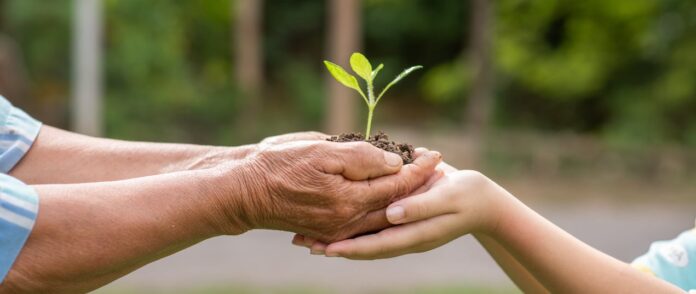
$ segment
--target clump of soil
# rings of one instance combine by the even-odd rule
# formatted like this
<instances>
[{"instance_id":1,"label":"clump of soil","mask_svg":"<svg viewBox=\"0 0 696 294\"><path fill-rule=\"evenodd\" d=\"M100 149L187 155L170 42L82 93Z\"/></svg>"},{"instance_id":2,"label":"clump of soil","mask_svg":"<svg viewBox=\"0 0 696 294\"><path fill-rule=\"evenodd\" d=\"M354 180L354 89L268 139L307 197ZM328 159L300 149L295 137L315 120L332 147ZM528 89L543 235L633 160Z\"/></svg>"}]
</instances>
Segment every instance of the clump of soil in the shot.
<instances>
[{"instance_id":1,"label":"clump of soil","mask_svg":"<svg viewBox=\"0 0 696 294\"><path fill-rule=\"evenodd\" d=\"M376 134L368 138L367 142L371 143L373 146L398 155L402 158L404 164L408 164L414 162L414 149L412 145L405 143L397 143L393 141L390 141L388 135L380 131ZM326 140L328 141L337 142L346 142L365 141L364 135L360 133L344 133L337 136L332 136Z\"/></svg>"}]
</instances>

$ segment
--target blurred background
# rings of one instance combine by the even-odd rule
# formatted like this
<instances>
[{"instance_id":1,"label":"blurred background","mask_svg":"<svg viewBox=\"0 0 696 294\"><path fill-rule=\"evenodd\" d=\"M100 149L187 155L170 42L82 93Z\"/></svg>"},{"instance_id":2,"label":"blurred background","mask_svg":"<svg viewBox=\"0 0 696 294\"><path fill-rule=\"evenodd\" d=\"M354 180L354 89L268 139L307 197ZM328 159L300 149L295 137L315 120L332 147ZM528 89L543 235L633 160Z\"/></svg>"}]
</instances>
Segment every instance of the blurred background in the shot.
<instances>
[{"instance_id":1,"label":"blurred background","mask_svg":"<svg viewBox=\"0 0 696 294\"><path fill-rule=\"evenodd\" d=\"M224 145L250 144L270 135L303 130L317 130L332 134L363 130L367 110L359 97L328 77L321 61L326 59L345 66L352 51L364 52L374 64L386 65L375 85L380 89L405 67L418 64L425 67L392 89L376 110L373 129L386 131L396 140L440 150L454 166L481 170L556 223L592 245L628 262L645 251L652 240L670 238L692 226L696 201L696 2L689 0L540 1L518 0L265 0L138 1L134 0L0 0L0 93L44 123L88 134L124 139ZM461 293L516 292L513 286L471 238L464 238L430 253L376 262L352 262L311 257L303 250L289 247L290 234L275 232L253 232L242 237L213 239L146 267L98 291L105 293L143 292L220 293Z\"/></svg>"}]
</instances>

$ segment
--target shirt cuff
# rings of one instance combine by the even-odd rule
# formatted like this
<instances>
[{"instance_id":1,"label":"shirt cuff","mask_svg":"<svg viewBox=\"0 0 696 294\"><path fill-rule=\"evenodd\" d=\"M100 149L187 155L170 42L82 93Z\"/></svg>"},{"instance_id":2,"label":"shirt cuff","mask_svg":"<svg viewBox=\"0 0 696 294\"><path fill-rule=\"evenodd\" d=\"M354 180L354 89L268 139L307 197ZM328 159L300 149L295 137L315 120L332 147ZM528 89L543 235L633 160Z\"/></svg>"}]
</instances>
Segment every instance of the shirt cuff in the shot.
<instances>
[{"instance_id":1,"label":"shirt cuff","mask_svg":"<svg viewBox=\"0 0 696 294\"><path fill-rule=\"evenodd\" d=\"M41 127L41 123L30 116L20 109L13 107L9 101L0 96L0 172L7 173L19 162L28 151L38 135Z\"/></svg>"},{"instance_id":2,"label":"shirt cuff","mask_svg":"<svg viewBox=\"0 0 696 294\"><path fill-rule=\"evenodd\" d=\"M634 260L633 266L643 271L651 273L657 277L673 284L684 290L690 290L696 288L696 257L696 235L692 229L681 234L675 239L664 241L660 241L652 243L648 252Z\"/></svg>"},{"instance_id":3,"label":"shirt cuff","mask_svg":"<svg viewBox=\"0 0 696 294\"><path fill-rule=\"evenodd\" d=\"M15 261L26 241L34 225L37 216L39 199L37 193L29 186L14 178L4 174L0 174L0 283L2 282Z\"/></svg>"}]
</instances>

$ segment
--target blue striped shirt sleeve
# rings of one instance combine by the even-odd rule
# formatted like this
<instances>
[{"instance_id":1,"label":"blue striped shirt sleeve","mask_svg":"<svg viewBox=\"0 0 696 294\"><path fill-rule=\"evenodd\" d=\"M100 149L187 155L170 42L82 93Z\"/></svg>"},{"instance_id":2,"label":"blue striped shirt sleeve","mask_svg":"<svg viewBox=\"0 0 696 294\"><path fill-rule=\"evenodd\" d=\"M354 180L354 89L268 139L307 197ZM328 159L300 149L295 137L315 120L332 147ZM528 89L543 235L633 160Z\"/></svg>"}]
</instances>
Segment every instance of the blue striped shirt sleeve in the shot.
<instances>
[{"instance_id":1,"label":"blue striped shirt sleeve","mask_svg":"<svg viewBox=\"0 0 696 294\"><path fill-rule=\"evenodd\" d=\"M31 187L12 177L4 174L0 174L0 282L5 278L15 260L28 237L31 231L37 216L38 210L38 197L35 191Z\"/></svg>"},{"instance_id":2,"label":"blue striped shirt sleeve","mask_svg":"<svg viewBox=\"0 0 696 294\"><path fill-rule=\"evenodd\" d=\"M38 134L42 123L37 121L18 108L13 107L11 103L0 95L0 173L8 173L18 163L31 146Z\"/></svg>"},{"instance_id":3,"label":"blue striped shirt sleeve","mask_svg":"<svg viewBox=\"0 0 696 294\"><path fill-rule=\"evenodd\" d=\"M41 123L35 120L21 110L16 108L0 95L0 283L4 279L25 243L32 229L37 216L39 200L36 192L30 187L7 174L22 158L26 154L39 133Z\"/></svg>"}]
</instances>

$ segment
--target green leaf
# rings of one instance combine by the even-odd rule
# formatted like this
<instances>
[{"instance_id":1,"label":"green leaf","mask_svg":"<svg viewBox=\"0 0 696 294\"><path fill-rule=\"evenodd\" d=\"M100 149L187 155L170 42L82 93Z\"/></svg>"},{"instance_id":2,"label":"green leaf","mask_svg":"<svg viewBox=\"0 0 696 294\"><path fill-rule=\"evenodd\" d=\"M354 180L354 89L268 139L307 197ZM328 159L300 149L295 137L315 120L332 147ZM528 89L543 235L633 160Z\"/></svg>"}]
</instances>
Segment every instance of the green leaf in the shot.
<instances>
[{"instance_id":1,"label":"green leaf","mask_svg":"<svg viewBox=\"0 0 696 294\"><path fill-rule=\"evenodd\" d=\"M355 90L359 92L365 101L367 102L367 99L359 86L357 79L352 75L345 71L342 67L338 65L328 61L324 61L325 65L333 77L342 84L347 87Z\"/></svg>"},{"instance_id":2,"label":"green leaf","mask_svg":"<svg viewBox=\"0 0 696 294\"><path fill-rule=\"evenodd\" d=\"M383 68L383 64L379 64L379 65L376 69L372 71L371 75L371 79L374 80L377 75L381 70Z\"/></svg>"},{"instance_id":3,"label":"green leaf","mask_svg":"<svg viewBox=\"0 0 696 294\"><path fill-rule=\"evenodd\" d=\"M325 65L333 77L342 84L347 87L355 89L360 91L359 85L356 78L352 75L345 71L342 67L338 65L328 61L324 61Z\"/></svg>"},{"instance_id":4,"label":"green leaf","mask_svg":"<svg viewBox=\"0 0 696 294\"><path fill-rule=\"evenodd\" d=\"M351 55L350 60L350 64L353 71L357 73L360 77L367 81L371 81L372 67L370 63L366 57L360 53L356 52Z\"/></svg>"},{"instance_id":5,"label":"green leaf","mask_svg":"<svg viewBox=\"0 0 696 294\"><path fill-rule=\"evenodd\" d=\"M380 94L377 99L378 103L381 98L384 94L385 94L387 90L411 73L416 70L423 68L423 67L419 65L417 66L413 66L407 69L402 72L392 81L384 88Z\"/></svg>"}]
</instances>

